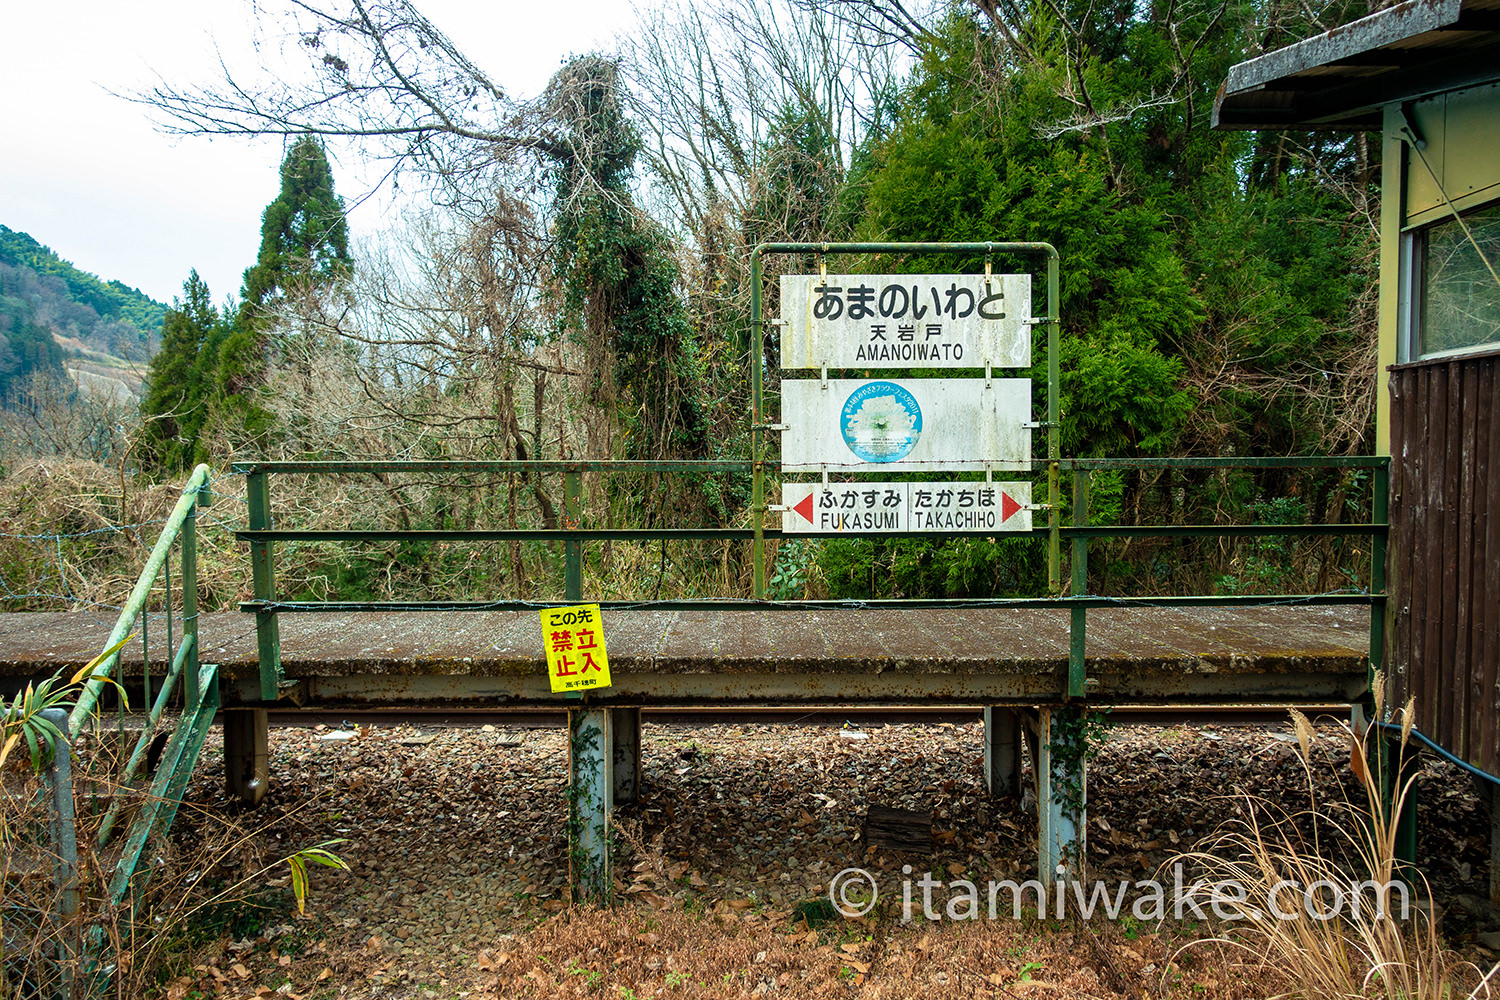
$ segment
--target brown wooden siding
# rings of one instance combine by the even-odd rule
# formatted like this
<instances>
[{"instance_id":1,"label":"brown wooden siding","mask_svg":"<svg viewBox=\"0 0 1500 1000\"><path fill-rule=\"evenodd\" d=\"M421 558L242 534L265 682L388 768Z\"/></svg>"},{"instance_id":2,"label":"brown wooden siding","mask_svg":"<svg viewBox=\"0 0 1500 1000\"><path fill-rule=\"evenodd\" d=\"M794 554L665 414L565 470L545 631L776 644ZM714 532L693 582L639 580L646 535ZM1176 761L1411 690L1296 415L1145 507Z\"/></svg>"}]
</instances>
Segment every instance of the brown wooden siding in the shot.
<instances>
[{"instance_id":1,"label":"brown wooden siding","mask_svg":"<svg viewBox=\"0 0 1500 1000\"><path fill-rule=\"evenodd\" d=\"M1455 754L1493 774L1500 771L1500 561L1500 353L1391 367L1391 602L1393 626L1386 642L1386 669L1395 677L1397 698L1416 697L1417 727Z\"/></svg>"}]
</instances>

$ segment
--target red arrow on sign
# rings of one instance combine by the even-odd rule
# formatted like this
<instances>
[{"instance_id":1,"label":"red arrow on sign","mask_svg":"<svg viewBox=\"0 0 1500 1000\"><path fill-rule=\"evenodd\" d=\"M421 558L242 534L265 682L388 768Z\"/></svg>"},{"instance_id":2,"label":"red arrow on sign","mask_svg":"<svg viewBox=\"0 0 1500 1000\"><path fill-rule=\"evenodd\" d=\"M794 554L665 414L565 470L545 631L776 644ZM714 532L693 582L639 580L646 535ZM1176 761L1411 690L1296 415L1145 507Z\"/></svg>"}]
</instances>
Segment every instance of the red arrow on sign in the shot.
<instances>
[{"instance_id":1,"label":"red arrow on sign","mask_svg":"<svg viewBox=\"0 0 1500 1000\"><path fill-rule=\"evenodd\" d=\"M813 514L814 498L811 493L801 501L792 508L792 509L810 523L813 522Z\"/></svg>"},{"instance_id":2,"label":"red arrow on sign","mask_svg":"<svg viewBox=\"0 0 1500 1000\"><path fill-rule=\"evenodd\" d=\"M1002 522L1007 520L1016 513L1022 509L1022 505L1018 503L1006 493L1002 491L1001 496L1001 504Z\"/></svg>"}]
</instances>

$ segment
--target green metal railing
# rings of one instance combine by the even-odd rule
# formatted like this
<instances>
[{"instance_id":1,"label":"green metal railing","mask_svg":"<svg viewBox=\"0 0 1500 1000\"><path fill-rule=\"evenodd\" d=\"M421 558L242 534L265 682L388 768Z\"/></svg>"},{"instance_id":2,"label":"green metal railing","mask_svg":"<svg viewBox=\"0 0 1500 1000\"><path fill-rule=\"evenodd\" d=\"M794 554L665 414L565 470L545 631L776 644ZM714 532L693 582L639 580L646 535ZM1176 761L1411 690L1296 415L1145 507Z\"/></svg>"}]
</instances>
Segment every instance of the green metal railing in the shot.
<instances>
[{"instance_id":1,"label":"green metal railing","mask_svg":"<svg viewBox=\"0 0 1500 1000\"><path fill-rule=\"evenodd\" d=\"M1180 607L1239 607L1278 604L1370 606L1371 660L1378 664L1383 642L1388 457L1313 457L1034 460L1032 472L1073 476L1072 524L1063 524L1059 505L1050 505L1048 527L1031 530L1030 536L1049 541L1048 597L774 601L733 598L600 601L604 607L638 607L645 603L664 610L743 607L797 609L840 607L1004 607L1067 608L1071 613L1069 698L1086 697L1083 653L1089 609L1129 606ZM764 513L753 528L638 529L581 527L578 506L579 484L584 473L746 471L751 462L674 462L586 461L429 462L268 462L235 464L232 471L248 476L251 526L235 534L250 544L256 572L254 600L240 603L242 610L256 613L262 656L261 697L273 701L282 686L277 615L282 612L351 611L519 610L536 608L540 602L500 598L493 600L281 600L274 591L274 544L301 541L562 541L565 547L564 598L582 600L582 552L587 543L614 540L713 540L750 542L848 536L837 532L784 532L763 526ZM387 529L305 530L272 528L270 478L275 473L318 474L421 472L458 474L496 471L562 474L568 526L550 529L463 530L407 530ZM1360 537L1371 537L1370 588L1364 592L1104 597L1088 593L1088 560L1092 540L1118 538ZM1370 470L1372 519L1362 522L1295 524L1226 524L1090 525L1089 517L1092 474L1099 471L1228 470ZM888 533L881 538L987 535L993 531ZM1061 588L1062 562L1056 539L1069 541L1069 587Z\"/></svg>"},{"instance_id":2,"label":"green metal railing","mask_svg":"<svg viewBox=\"0 0 1500 1000\"><path fill-rule=\"evenodd\" d=\"M564 598L582 600L582 551L587 542L615 540L748 540L752 551L752 600L694 599L649 602L659 608L789 607L1052 607L1071 611L1068 698L1086 698L1084 654L1089 609L1123 606L1249 606L1279 603L1371 606L1371 662L1378 663L1383 643L1385 550L1388 459L1377 457L1276 457L1248 458L1068 459L1061 457L1059 275L1058 252L1047 243L994 241L957 243L770 243L757 246L751 256L752 305L751 456L746 460L610 461L402 461L256 462L234 464L231 471L246 475L250 524L236 536L250 543L255 597L240 607L255 613L261 665L261 698L274 702L285 683L280 662L278 613L306 611L390 611L516 609L537 607L531 601L283 601L275 595L274 544L298 541L562 541L564 549ZM766 432L772 428L765 415L762 295L762 256L787 253L816 255L894 253L961 255L1036 255L1045 260L1047 299L1045 313L1030 320L1045 325L1047 346L1046 420L1036 425L1047 429L1046 458L1032 460L1032 471L1047 477L1047 526L1031 533L1046 539L1048 552L1047 598L766 602L765 541L787 538L848 537L837 533L799 532L792 536L768 527ZM1290 536L1372 536L1371 587L1364 593L1150 597L1104 597L1087 594L1090 539L1109 538ZM273 527L269 479L273 474L398 473L403 472L561 474L564 500L563 526L549 529L457 530L286 530ZM1091 474L1109 470L1318 469L1373 470L1371 521L1355 524L1098 526L1089 524ZM585 473L748 473L752 476L751 525L747 528L583 528L580 501ZM1073 475L1073 525L1063 525L1062 473ZM1064 589L1062 541L1069 541L1070 581ZM910 537L991 533L982 532L911 532ZM639 601L601 601L604 606L641 606Z\"/></svg>"},{"instance_id":3,"label":"green metal railing","mask_svg":"<svg viewBox=\"0 0 1500 1000\"><path fill-rule=\"evenodd\" d=\"M169 830L219 705L217 666L199 664L196 521L198 508L211 504L211 469L200 464L188 479L104 645L104 655L82 688L70 714L58 709L51 721L65 740L98 725L101 695L108 688L122 689L121 653L139 626L143 664L141 683L148 709L141 735L115 781L119 787L99 824L96 842L101 847L111 838L127 803L139 801L139 810L126 835L120 856L107 881L109 905L118 906L142 890L154 867L140 865L149 843ZM69 752L54 754L47 772L58 900L58 950L44 979L63 995L72 996L75 983L83 983L91 996L101 992L116 965L107 958L111 945L102 925L96 924L80 935L78 880L79 864ZM153 779L143 796L125 794L141 767L160 720L181 683L183 688L183 715L166 744ZM148 622L157 583L164 582L167 669L153 692ZM174 598L171 568L174 547L178 548L181 638L174 643ZM122 736L124 697L120 698Z\"/></svg>"},{"instance_id":4,"label":"green metal railing","mask_svg":"<svg viewBox=\"0 0 1500 1000\"><path fill-rule=\"evenodd\" d=\"M103 649L111 649L131 635L137 624L146 625L142 617L158 579L166 576L168 647L172 665L162 682L164 690L176 684L180 676L187 675L186 700L190 704L198 699L198 630L196 517L198 508L211 506L211 471L207 465L198 465L188 480L181 496L167 520L128 599ZM101 692L108 686L122 654L117 650L101 663L83 689L68 720L72 730L77 733L95 712ZM171 579L169 573L169 555L180 537L183 642L174 654L171 650ZM144 655L143 680L148 700L151 692L150 656ZM153 705L152 724L161 712ZM149 652L144 632L142 647ZM160 694L156 700L164 707L165 701Z\"/></svg>"},{"instance_id":5,"label":"green metal railing","mask_svg":"<svg viewBox=\"0 0 1500 1000\"><path fill-rule=\"evenodd\" d=\"M1073 474L1073 524L1059 531L1071 541L1071 595L1062 602L1071 609L1068 697L1083 698L1087 692L1085 653L1088 609L1126 605L1169 606L1254 606L1270 604L1341 605L1370 605L1370 660L1372 672L1379 663L1383 648L1385 599L1384 586L1385 547L1388 530L1389 457L1312 457L1112 459L1071 459L1056 463ZM1243 595L1210 595L1179 597L1100 598L1087 595L1089 543L1093 538L1198 537L1359 536L1371 536L1370 589L1361 593ZM1093 471L1149 469L1278 469L1338 469L1371 471L1371 518L1369 522L1280 525L1212 525L1094 526L1089 524L1090 489Z\"/></svg>"},{"instance_id":6,"label":"green metal railing","mask_svg":"<svg viewBox=\"0 0 1500 1000\"><path fill-rule=\"evenodd\" d=\"M168 830L219 704L217 666L200 664L197 562L197 511L212 504L212 469L200 463L188 478L106 643L105 650L121 644L139 624L142 628L142 684L148 708L142 731L117 781L123 788L137 777L158 724L181 683L183 712L163 752L142 808L127 834L123 853L109 882L111 901L120 903L132 887L141 888L135 872L149 839ZM117 678L122 650L118 649L100 663L84 687L68 720L72 732L78 732L95 720L101 692ZM159 578L165 581L166 652L169 666L152 698L151 653L145 628L151 596ZM182 641L173 649L174 601L170 565L174 545L179 551ZM101 847L111 838L127 800L117 794L102 819L95 839Z\"/></svg>"},{"instance_id":7,"label":"green metal railing","mask_svg":"<svg viewBox=\"0 0 1500 1000\"><path fill-rule=\"evenodd\" d=\"M1248 606L1281 603L1370 606L1372 663L1378 663L1383 643L1387 460L1382 458L1072 459L1061 456L1059 258L1055 248L1043 243L782 243L758 245L752 254L751 455L740 461L251 462L232 466L247 477L249 524L237 537L250 543L255 598L240 607L255 614L260 660L260 698L268 704L297 682L285 679L281 663L278 615L283 612L328 611L534 610L541 601L283 601L276 594L274 545L302 541L374 542L385 541L561 541L565 600L582 601L584 545L612 540L709 540L749 542L753 578L750 600L599 601L604 607L805 609L829 607L1004 607L1067 608L1070 632L1068 670L1059 717L1081 719L1089 694L1086 654L1089 611L1124 606ZM1047 429L1046 456L1030 463L1047 481L1046 527L1031 531L1047 548L1047 597L954 600L766 601L766 540L848 536L836 533L785 533L768 527L766 432L774 429L766 418L762 257L770 253L853 254L900 253L979 255L1040 255L1045 261L1047 296L1045 314L1026 319L1045 326L1047 350L1046 421L1027 425ZM1196 595L1165 597L1104 597L1088 593L1090 547L1097 538L1300 536L1371 536L1371 586L1364 592L1267 595ZM285 530L273 526L270 478L276 474L377 474L402 472L468 474L503 472L562 476L563 514L559 528L472 530ZM1320 469L1373 470L1371 519L1360 524L1098 526L1090 524L1092 475L1103 470ZM748 528L584 528L581 499L584 474L748 473L752 481L751 516ZM1058 862L1081 843L1082 817L1070 817L1053 792L1062 787L1082 787L1082 753L1052 757L1073 744L1074 738L1042 736L1045 807L1040 807L1039 870L1049 883ZM571 848L596 859L579 887L586 897L609 898L607 837L591 848L574 839ZM596 733L609 733L608 710L570 707L570 725L597 713ZM1072 525L1063 525L1062 476L1072 476ZM1052 733L1052 707L1038 709L1039 732ZM607 795L602 795L592 821L607 829ZM994 534L994 531L909 533L908 537ZM1070 580L1064 586L1062 541L1069 544ZM574 739L574 767L587 771Z\"/></svg>"}]
</instances>

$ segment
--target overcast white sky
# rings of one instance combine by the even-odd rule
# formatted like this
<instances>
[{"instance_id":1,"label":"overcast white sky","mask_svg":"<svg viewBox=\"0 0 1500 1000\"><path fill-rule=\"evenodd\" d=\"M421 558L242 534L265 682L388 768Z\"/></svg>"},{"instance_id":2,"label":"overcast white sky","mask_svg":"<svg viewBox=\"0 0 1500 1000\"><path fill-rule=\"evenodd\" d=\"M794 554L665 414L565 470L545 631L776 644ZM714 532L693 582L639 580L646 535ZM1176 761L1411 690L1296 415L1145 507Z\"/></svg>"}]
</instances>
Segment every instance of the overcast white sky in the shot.
<instances>
[{"instance_id":1,"label":"overcast white sky","mask_svg":"<svg viewBox=\"0 0 1500 1000\"><path fill-rule=\"evenodd\" d=\"M239 290L243 270L253 262L259 245L260 212L277 195L281 142L171 137L154 131L144 109L107 93L148 88L158 76L179 86L213 73L216 46L232 59L250 31L249 0L30 0L7 5L0 49L0 224L28 234L83 270L136 287L159 301L170 302L193 267L198 269L218 303ZM565 56L612 48L612 38L635 20L629 2L578 0L556 6L531 0L415 0L421 11L500 86L516 97L537 95ZM336 185L346 200L363 192L357 164L347 155L334 163ZM357 235L380 229L379 206L373 200L354 210L350 221Z\"/></svg>"}]
</instances>

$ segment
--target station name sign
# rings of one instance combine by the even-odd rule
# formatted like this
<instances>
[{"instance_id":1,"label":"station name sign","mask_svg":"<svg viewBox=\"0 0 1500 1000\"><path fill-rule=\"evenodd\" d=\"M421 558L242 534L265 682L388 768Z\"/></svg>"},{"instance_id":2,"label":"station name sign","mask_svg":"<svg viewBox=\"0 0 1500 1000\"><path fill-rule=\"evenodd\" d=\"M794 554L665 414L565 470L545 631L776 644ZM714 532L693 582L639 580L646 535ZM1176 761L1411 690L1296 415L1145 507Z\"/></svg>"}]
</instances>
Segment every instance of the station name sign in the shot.
<instances>
[{"instance_id":1,"label":"station name sign","mask_svg":"<svg viewBox=\"0 0 1500 1000\"><path fill-rule=\"evenodd\" d=\"M780 278L781 368L937 368L1026 367L1030 365L1031 331L1030 275L784 275Z\"/></svg>"},{"instance_id":2,"label":"station name sign","mask_svg":"<svg viewBox=\"0 0 1500 1000\"><path fill-rule=\"evenodd\" d=\"M830 484L783 483L782 529L787 533L873 533L967 532L984 533L1031 531L1030 482L865 482Z\"/></svg>"}]
</instances>

